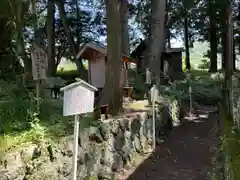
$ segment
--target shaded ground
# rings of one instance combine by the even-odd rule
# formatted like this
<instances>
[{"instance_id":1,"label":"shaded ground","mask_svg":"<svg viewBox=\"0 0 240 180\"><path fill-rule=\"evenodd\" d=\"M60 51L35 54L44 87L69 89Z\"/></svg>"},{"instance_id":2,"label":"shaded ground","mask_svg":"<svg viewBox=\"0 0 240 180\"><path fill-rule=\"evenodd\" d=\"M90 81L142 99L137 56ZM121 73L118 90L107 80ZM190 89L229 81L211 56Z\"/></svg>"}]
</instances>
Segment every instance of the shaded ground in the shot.
<instances>
[{"instance_id":1,"label":"shaded ground","mask_svg":"<svg viewBox=\"0 0 240 180\"><path fill-rule=\"evenodd\" d=\"M211 178L210 171L212 170L211 165L212 164L213 148L216 147L217 142L216 135L217 114L208 112L207 111L210 107L205 108L201 107L197 112L198 116L195 120L187 120L180 126L175 128L171 133L166 139L166 141L159 145L154 153L139 166L137 168L126 180L210 180Z\"/></svg>"}]
</instances>

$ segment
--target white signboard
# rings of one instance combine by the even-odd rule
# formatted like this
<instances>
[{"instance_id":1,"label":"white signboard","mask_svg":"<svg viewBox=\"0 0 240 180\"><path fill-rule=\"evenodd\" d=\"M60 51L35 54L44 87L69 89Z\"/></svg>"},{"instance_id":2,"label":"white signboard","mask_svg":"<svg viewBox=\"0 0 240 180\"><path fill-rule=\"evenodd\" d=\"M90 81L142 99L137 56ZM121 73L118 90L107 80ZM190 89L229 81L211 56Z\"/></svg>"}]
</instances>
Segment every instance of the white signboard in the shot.
<instances>
[{"instance_id":1,"label":"white signboard","mask_svg":"<svg viewBox=\"0 0 240 180\"><path fill-rule=\"evenodd\" d=\"M74 138L73 161L72 166L73 164L72 171L72 180L77 180L77 166L78 148L79 128L79 114L93 112L94 108L94 92L98 90L97 89L86 82L78 78L76 78L76 82L62 88L60 90L64 92L63 109L63 115L66 116L70 116L74 115L75 116L74 121Z\"/></svg>"},{"instance_id":2,"label":"white signboard","mask_svg":"<svg viewBox=\"0 0 240 180\"><path fill-rule=\"evenodd\" d=\"M32 66L33 74L33 79L36 80L40 79L44 79L46 78L47 68L47 54L45 50L36 45L34 45L33 49L31 51Z\"/></svg>"},{"instance_id":3,"label":"white signboard","mask_svg":"<svg viewBox=\"0 0 240 180\"><path fill-rule=\"evenodd\" d=\"M63 116L69 116L86 113L93 112L94 108L94 92L80 85L77 86L72 88L70 88L64 91L64 101L63 112Z\"/></svg>"},{"instance_id":4,"label":"white signboard","mask_svg":"<svg viewBox=\"0 0 240 180\"><path fill-rule=\"evenodd\" d=\"M154 102L159 101L159 92L156 86L154 85L153 85L150 91L151 97L151 102L156 101Z\"/></svg>"},{"instance_id":5,"label":"white signboard","mask_svg":"<svg viewBox=\"0 0 240 180\"><path fill-rule=\"evenodd\" d=\"M151 72L149 68L147 68L146 71L146 82L147 84L151 84L152 77L150 76L152 76Z\"/></svg>"}]
</instances>

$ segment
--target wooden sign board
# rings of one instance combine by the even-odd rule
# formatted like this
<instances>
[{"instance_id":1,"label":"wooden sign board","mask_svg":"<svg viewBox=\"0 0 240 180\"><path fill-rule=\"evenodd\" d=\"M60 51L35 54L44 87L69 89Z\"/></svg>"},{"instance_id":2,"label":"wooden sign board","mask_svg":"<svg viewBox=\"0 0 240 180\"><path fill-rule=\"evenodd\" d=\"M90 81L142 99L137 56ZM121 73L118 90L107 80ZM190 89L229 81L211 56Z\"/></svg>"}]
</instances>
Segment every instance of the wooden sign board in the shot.
<instances>
[{"instance_id":1,"label":"wooden sign board","mask_svg":"<svg viewBox=\"0 0 240 180\"><path fill-rule=\"evenodd\" d=\"M33 75L33 79L36 80L42 79L46 79L47 69L47 52L42 48L35 44L34 44L32 49L31 50L32 67Z\"/></svg>"},{"instance_id":2,"label":"wooden sign board","mask_svg":"<svg viewBox=\"0 0 240 180\"><path fill-rule=\"evenodd\" d=\"M64 91L63 108L63 116L69 116L93 112L94 108L94 91L98 90L94 87L85 82L86 81L79 80L79 82L76 82L69 85L61 89L61 91Z\"/></svg>"}]
</instances>

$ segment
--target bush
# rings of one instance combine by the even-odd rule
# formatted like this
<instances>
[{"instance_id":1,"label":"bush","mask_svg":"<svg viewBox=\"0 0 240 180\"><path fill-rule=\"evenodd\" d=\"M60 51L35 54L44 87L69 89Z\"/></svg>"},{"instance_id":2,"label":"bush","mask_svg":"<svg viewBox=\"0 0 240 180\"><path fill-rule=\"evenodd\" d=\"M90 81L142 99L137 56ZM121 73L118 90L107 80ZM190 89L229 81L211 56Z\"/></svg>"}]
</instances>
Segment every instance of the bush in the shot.
<instances>
[{"instance_id":1,"label":"bush","mask_svg":"<svg viewBox=\"0 0 240 180\"><path fill-rule=\"evenodd\" d=\"M134 88L133 92L134 96L134 98L143 98L144 94L146 91L146 86L145 82L144 77L143 75L139 75L136 71L130 70L129 71L128 75L129 77L129 85L133 87Z\"/></svg>"},{"instance_id":2,"label":"bush","mask_svg":"<svg viewBox=\"0 0 240 180\"><path fill-rule=\"evenodd\" d=\"M0 103L0 113L1 123L0 125L1 129L1 133L6 133L20 131L29 129L31 126L30 121L31 123L31 114L35 111L30 107L35 107L31 101L25 100L10 100L12 101L8 101Z\"/></svg>"},{"instance_id":3,"label":"bush","mask_svg":"<svg viewBox=\"0 0 240 180\"><path fill-rule=\"evenodd\" d=\"M206 59L203 59L202 62L202 64L199 64L198 67L199 69L206 70L210 69L210 61Z\"/></svg>"},{"instance_id":4,"label":"bush","mask_svg":"<svg viewBox=\"0 0 240 180\"><path fill-rule=\"evenodd\" d=\"M63 79L67 81L69 83L75 81L75 77L76 78L80 76L80 74L77 70L74 70L70 71L59 71L57 72L57 76L59 76Z\"/></svg>"},{"instance_id":5,"label":"bush","mask_svg":"<svg viewBox=\"0 0 240 180\"><path fill-rule=\"evenodd\" d=\"M189 99L189 87L191 87L192 91L192 100L200 103L207 104L211 104L211 103L215 104L217 100L218 101L221 100L222 95L222 91L221 91L223 80L221 76L217 74L212 74L204 72L200 73L201 72L192 72L194 73L189 73L187 78L181 81L175 81L169 86L160 86L159 88L161 93L171 98L183 101L188 101Z\"/></svg>"}]
</instances>

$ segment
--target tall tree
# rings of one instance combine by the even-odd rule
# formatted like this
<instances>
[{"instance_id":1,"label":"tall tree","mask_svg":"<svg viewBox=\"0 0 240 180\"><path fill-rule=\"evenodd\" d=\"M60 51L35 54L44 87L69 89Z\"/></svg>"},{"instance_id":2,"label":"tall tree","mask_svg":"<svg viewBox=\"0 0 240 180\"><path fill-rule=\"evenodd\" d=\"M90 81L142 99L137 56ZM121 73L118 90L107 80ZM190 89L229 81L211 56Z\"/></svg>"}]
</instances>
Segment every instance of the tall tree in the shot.
<instances>
[{"instance_id":1,"label":"tall tree","mask_svg":"<svg viewBox=\"0 0 240 180\"><path fill-rule=\"evenodd\" d=\"M210 25L209 31L210 37L210 50L211 48L210 55L210 69L208 69L212 72L217 72L217 30L216 14L215 1L213 0L208 0L208 10Z\"/></svg>"},{"instance_id":2,"label":"tall tree","mask_svg":"<svg viewBox=\"0 0 240 180\"><path fill-rule=\"evenodd\" d=\"M122 64L121 57L122 59L121 30L121 20L120 16L121 16L120 10L121 6L121 2L118 1L120 0L105 0L106 9L107 29L107 40L108 52L107 56L106 73L106 77L105 84L103 92L103 98L107 97L107 101L109 106L109 113L112 115L117 115L122 108L122 88L119 88L120 84L120 69Z\"/></svg>"},{"instance_id":3,"label":"tall tree","mask_svg":"<svg viewBox=\"0 0 240 180\"><path fill-rule=\"evenodd\" d=\"M150 37L149 42L151 42L148 46L148 54L147 56L149 60L149 66L153 73L154 78L155 77L160 77L161 73L160 68L161 70L161 55L163 51L165 43L165 34L164 36L165 28L165 14L166 4L166 0L152 0L151 3L151 18Z\"/></svg>"},{"instance_id":4,"label":"tall tree","mask_svg":"<svg viewBox=\"0 0 240 180\"><path fill-rule=\"evenodd\" d=\"M189 41L189 30L188 25L189 27L188 18L188 14L187 10L184 11L186 11L184 19L184 36L185 48L186 56L185 58L186 68L189 72L191 68L190 61L190 56Z\"/></svg>"},{"instance_id":5,"label":"tall tree","mask_svg":"<svg viewBox=\"0 0 240 180\"><path fill-rule=\"evenodd\" d=\"M17 51L19 56L23 59L24 67L24 84L27 85L30 80L31 82L32 78L32 69L31 62L27 55L25 45L23 32L24 24L24 6L26 6L25 2L21 0L19 0L15 5L13 1L8 1L10 5L13 18L15 22L16 28L16 33ZM17 7L16 12L16 14L14 13L15 11L14 7Z\"/></svg>"},{"instance_id":6,"label":"tall tree","mask_svg":"<svg viewBox=\"0 0 240 180\"><path fill-rule=\"evenodd\" d=\"M48 0L47 15L47 28L48 46L48 70L49 76L54 76L56 73L56 69L57 69L55 61L55 27L55 16L54 18L55 12L55 7L54 0Z\"/></svg>"},{"instance_id":7,"label":"tall tree","mask_svg":"<svg viewBox=\"0 0 240 180\"><path fill-rule=\"evenodd\" d=\"M232 104L233 106L232 99L232 84L233 66L233 37L232 33L233 33L232 14L232 10L231 1L229 1L227 0L227 5L225 13L225 18L226 34L226 38L224 46L224 53L227 53L223 56L227 59L224 59L225 65L225 83L224 87L225 91L224 98L224 103L227 115L228 115L231 120L233 117L233 111Z\"/></svg>"},{"instance_id":8,"label":"tall tree","mask_svg":"<svg viewBox=\"0 0 240 180\"><path fill-rule=\"evenodd\" d=\"M60 16L64 29L65 33L67 37L68 41L71 51L72 55L75 60L75 62L77 66L79 73L80 71L81 78L85 79L86 81L87 77L87 71L85 69L81 60L76 59L78 51L78 45L75 44L74 38L70 30L68 23L67 15L64 6L64 2L65 1L61 0L54 1L58 7Z\"/></svg>"},{"instance_id":9,"label":"tall tree","mask_svg":"<svg viewBox=\"0 0 240 180\"><path fill-rule=\"evenodd\" d=\"M122 47L122 51L124 55L130 56L130 51L129 40L129 36L128 19L128 14L129 16L128 9L128 1L126 0L122 0L121 3L121 12L120 10L121 16L121 29ZM126 62L124 65L126 69L124 69L125 82L125 86L128 86L128 65Z\"/></svg>"},{"instance_id":10,"label":"tall tree","mask_svg":"<svg viewBox=\"0 0 240 180\"><path fill-rule=\"evenodd\" d=\"M80 43L81 40L81 33L80 35L81 31L80 27L81 29L80 22L80 12L78 2L78 0L74 0L74 1L76 12L77 27L76 29L77 31L77 46L78 48L81 42Z\"/></svg>"},{"instance_id":11,"label":"tall tree","mask_svg":"<svg viewBox=\"0 0 240 180\"><path fill-rule=\"evenodd\" d=\"M165 32L165 42L166 48L170 49L171 47L171 33L170 29L169 16L170 15L169 11L170 7L168 6L171 6L171 2L168 0L166 0L166 7L167 5L165 16L165 29L166 27Z\"/></svg>"}]
</instances>

